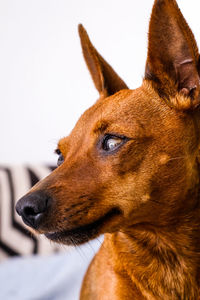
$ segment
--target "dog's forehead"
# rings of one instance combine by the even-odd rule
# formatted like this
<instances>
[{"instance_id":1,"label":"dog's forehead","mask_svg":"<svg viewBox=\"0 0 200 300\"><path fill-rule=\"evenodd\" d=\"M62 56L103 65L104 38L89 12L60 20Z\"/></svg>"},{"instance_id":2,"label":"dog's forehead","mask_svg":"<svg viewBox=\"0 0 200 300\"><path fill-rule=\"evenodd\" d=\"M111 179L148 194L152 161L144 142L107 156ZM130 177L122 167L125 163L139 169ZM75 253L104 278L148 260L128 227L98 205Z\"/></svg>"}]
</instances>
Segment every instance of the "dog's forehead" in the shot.
<instances>
[{"instance_id":1,"label":"dog's forehead","mask_svg":"<svg viewBox=\"0 0 200 300\"><path fill-rule=\"evenodd\" d=\"M123 90L109 97L99 100L83 114L77 123L77 126L91 125L93 127L95 123L99 123L101 121L110 123L115 122L117 123L121 121L125 123L129 121L129 117L140 120L142 117L151 107L148 102L151 101L146 94L142 87L134 90Z\"/></svg>"},{"instance_id":2,"label":"dog's forehead","mask_svg":"<svg viewBox=\"0 0 200 300\"><path fill-rule=\"evenodd\" d=\"M122 135L136 137L147 134L150 135L162 136L164 131L177 127L178 129L179 117L176 111L168 106L163 99L162 100L150 85L144 83L140 88L133 90L122 90L112 96L103 99L99 99L94 105L85 111L76 124L70 135L66 138L62 139L59 144L62 148L63 145L70 148L71 143L79 145L84 140L85 144L89 145L91 141L91 137L96 137L103 133L118 133Z\"/></svg>"},{"instance_id":3,"label":"dog's forehead","mask_svg":"<svg viewBox=\"0 0 200 300\"><path fill-rule=\"evenodd\" d=\"M132 124L136 121L147 125L152 122L152 116L155 121L160 118L163 119L163 117L167 118L168 110L170 110L169 106L164 102L152 88L145 84L144 83L141 87L134 90L123 90L109 97L99 100L83 114L75 126L74 130L83 131L85 127L87 132L90 131L98 131L98 128L103 129L107 126L113 125L126 126L130 129Z\"/></svg>"}]
</instances>

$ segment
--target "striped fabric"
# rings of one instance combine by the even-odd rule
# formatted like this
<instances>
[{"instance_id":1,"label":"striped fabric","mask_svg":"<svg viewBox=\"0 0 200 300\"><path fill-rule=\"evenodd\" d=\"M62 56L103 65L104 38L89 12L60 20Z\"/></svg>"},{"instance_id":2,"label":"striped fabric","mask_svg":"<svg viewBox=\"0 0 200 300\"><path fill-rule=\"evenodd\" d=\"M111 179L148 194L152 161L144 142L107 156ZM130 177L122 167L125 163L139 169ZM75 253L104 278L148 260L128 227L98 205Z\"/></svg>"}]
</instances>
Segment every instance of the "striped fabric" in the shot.
<instances>
[{"instance_id":1,"label":"striped fabric","mask_svg":"<svg viewBox=\"0 0 200 300\"><path fill-rule=\"evenodd\" d=\"M37 166L31 166L14 166L10 167L0 166L0 261L11 256L37 254L48 254L59 250L59 246L55 244L51 244L45 237L41 236L35 237L26 229L21 219L15 211L15 205L19 198L20 198L39 180L40 180L49 174L55 167Z\"/></svg>"}]
</instances>

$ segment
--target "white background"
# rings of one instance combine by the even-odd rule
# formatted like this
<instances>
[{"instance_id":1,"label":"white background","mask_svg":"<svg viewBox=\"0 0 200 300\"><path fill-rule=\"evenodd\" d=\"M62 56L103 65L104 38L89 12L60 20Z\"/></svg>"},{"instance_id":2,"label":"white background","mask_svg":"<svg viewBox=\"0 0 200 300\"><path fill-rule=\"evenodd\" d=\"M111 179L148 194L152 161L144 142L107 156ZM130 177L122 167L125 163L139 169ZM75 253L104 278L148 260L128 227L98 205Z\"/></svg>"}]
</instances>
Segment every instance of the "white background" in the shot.
<instances>
[{"instance_id":1,"label":"white background","mask_svg":"<svg viewBox=\"0 0 200 300\"><path fill-rule=\"evenodd\" d=\"M68 134L73 127L80 114L95 102L98 96L85 65L82 56L77 30L78 23L83 23L87 30L93 43L99 51L127 83L130 88L136 88L141 84L146 58L148 23L152 6L153 0L40 0L0 0L0 119L0 163L37 163L56 162L56 158L53 153L59 138ZM196 0L178 0L179 5L194 33L196 38L200 40L200 2Z\"/></svg>"}]
</instances>

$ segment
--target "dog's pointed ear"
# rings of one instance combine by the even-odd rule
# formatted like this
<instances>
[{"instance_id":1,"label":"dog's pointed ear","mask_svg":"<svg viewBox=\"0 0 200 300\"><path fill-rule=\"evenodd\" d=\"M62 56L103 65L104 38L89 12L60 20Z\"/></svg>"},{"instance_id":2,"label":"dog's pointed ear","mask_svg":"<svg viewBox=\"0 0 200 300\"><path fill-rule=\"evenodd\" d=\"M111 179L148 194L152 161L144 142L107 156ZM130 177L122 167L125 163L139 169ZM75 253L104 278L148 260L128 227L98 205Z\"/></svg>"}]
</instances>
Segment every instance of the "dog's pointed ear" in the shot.
<instances>
[{"instance_id":1,"label":"dog's pointed ear","mask_svg":"<svg viewBox=\"0 0 200 300\"><path fill-rule=\"evenodd\" d=\"M148 54L147 59L145 75L145 79L152 81L153 86L162 97L168 98L172 105L180 109L189 109L198 106L200 102L200 89L199 66L199 54L196 42L192 32L184 18L175 0L155 0L150 21L149 34Z\"/></svg>"},{"instance_id":2,"label":"dog's pointed ear","mask_svg":"<svg viewBox=\"0 0 200 300\"><path fill-rule=\"evenodd\" d=\"M104 97L109 96L123 89L127 89L128 88L126 84L124 82L116 73L112 68L103 58L97 51L92 44L85 29L84 28L80 23L78 27L80 37L83 54L88 68L96 88L101 96Z\"/></svg>"}]
</instances>

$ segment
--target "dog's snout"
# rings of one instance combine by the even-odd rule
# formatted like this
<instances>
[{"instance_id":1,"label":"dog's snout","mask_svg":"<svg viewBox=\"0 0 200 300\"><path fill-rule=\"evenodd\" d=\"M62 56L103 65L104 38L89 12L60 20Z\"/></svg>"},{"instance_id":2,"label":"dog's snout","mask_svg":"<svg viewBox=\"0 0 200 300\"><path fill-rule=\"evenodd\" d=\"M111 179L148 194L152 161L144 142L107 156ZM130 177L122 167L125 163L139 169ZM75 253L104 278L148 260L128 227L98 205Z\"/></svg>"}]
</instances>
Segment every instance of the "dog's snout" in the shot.
<instances>
[{"instance_id":1,"label":"dog's snout","mask_svg":"<svg viewBox=\"0 0 200 300\"><path fill-rule=\"evenodd\" d=\"M19 200L16 205L16 209L17 213L21 216L25 224L35 229L38 229L43 218L45 213L46 213L49 208L51 204L51 198L47 195L42 192L33 192L33 193L26 195Z\"/></svg>"}]
</instances>

